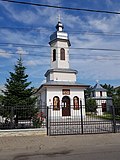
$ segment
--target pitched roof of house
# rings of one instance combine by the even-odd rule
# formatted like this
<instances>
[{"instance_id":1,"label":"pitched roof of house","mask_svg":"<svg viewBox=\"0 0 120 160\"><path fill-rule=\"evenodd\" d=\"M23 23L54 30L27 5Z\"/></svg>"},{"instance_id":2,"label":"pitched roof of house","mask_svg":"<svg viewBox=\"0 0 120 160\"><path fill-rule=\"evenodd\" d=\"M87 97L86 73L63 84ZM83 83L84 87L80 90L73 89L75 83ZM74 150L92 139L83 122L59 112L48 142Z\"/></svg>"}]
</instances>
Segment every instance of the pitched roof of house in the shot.
<instances>
[{"instance_id":1,"label":"pitched roof of house","mask_svg":"<svg viewBox=\"0 0 120 160\"><path fill-rule=\"evenodd\" d=\"M108 91L102 87L99 83L96 83L94 87L93 86L92 91L105 91L103 92Z\"/></svg>"},{"instance_id":2,"label":"pitched roof of house","mask_svg":"<svg viewBox=\"0 0 120 160\"><path fill-rule=\"evenodd\" d=\"M58 86L71 87L75 87L84 88L85 89L89 87L89 85L87 85L75 82L72 82L68 81L70 82L66 81L51 81L47 82L41 85L36 92L39 91L42 87L46 87L55 86L53 87Z\"/></svg>"}]
</instances>

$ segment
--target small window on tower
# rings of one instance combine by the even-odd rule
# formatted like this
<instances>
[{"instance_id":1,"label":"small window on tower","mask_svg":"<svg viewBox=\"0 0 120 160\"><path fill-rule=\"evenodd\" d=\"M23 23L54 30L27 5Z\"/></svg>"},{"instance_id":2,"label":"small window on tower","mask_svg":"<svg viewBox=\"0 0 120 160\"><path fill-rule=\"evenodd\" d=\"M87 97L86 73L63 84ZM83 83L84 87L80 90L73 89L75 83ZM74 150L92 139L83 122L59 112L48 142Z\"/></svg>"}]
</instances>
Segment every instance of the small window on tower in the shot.
<instances>
[{"instance_id":1,"label":"small window on tower","mask_svg":"<svg viewBox=\"0 0 120 160\"><path fill-rule=\"evenodd\" d=\"M54 49L53 52L53 61L56 61L56 49Z\"/></svg>"},{"instance_id":2,"label":"small window on tower","mask_svg":"<svg viewBox=\"0 0 120 160\"><path fill-rule=\"evenodd\" d=\"M66 49L62 48L60 50L60 60L65 60L65 50Z\"/></svg>"}]
</instances>

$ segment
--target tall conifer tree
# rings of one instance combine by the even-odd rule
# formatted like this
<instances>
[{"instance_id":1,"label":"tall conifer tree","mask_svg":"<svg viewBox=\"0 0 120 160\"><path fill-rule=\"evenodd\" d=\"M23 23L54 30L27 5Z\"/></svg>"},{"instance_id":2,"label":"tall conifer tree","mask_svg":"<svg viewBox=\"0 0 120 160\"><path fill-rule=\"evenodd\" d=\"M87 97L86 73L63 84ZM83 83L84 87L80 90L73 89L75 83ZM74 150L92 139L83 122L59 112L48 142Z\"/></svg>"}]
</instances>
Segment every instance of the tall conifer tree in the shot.
<instances>
[{"instance_id":1,"label":"tall conifer tree","mask_svg":"<svg viewBox=\"0 0 120 160\"><path fill-rule=\"evenodd\" d=\"M28 75L26 74L25 73L25 69L26 69L23 65L23 63L21 57L20 57L17 62L17 63L14 67L14 72L8 72L10 73L10 77L6 80L5 88L4 95L4 100L3 102L5 106L9 106L26 105L34 105L35 103L35 98L31 97L33 93L33 87L28 88L31 83L32 82L27 82Z\"/></svg>"}]
</instances>

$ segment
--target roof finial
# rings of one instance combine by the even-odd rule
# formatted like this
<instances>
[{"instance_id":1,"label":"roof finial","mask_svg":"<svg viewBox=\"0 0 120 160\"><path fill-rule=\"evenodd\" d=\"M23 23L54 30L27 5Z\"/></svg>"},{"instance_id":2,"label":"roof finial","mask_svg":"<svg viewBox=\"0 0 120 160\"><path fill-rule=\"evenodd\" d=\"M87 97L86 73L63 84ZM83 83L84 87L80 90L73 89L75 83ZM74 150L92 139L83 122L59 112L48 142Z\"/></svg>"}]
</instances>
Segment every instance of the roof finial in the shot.
<instances>
[{"instance_id":1,"label":"roof finial","mask_svg":"<svg viewBox=\"0 0 120 160\"><path fill-rule=\"evenodd\" d=\"M57 17L59 23L60 21L61 23L62 18L61 14L59 13Z\"/></svg>"},{"instance_id":2,"label":"roof finial","mask_svg":"<svg viewBox=\"0 0 120 160\"><path fill-rule=\"evenodd\" d=\"M59 13L58 15L57 19L58 17L58 22L61 22L61 15Z\"/></svg>"},{"instance_id":3,"label":"roof finial","mask_svg":"<svg viewBox=\"0 0 120 160\"><path fill-rule=\"evenodd\" d=\"M97 85L99 82L99 80L96 80Z\"/></svg>"},{"instance_id":4,"label":"roof finial","mask_svg":"<svg viewBox=\"0 0 120 160\"><path fill-rule=\"evenodd\" d=\"M62 23L61 22L61 18L60 13L57 18L58 18L58 22L56 26L57 31L62 31L64 27Z\"/></svg>"}]
</instances>

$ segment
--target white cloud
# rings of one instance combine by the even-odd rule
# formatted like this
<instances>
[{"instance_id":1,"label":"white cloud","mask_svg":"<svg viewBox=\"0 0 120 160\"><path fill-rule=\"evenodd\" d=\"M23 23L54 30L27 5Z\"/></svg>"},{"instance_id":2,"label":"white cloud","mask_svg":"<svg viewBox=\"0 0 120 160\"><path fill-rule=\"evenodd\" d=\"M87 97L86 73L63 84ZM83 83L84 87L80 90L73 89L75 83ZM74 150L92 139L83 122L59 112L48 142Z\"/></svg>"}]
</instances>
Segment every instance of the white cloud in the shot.
<instances>
[{"instance_id":1,"label":"white cloud","mask_svg":"<svg viewBox=\"0 0 120 160\"><path fill-rule=\"evenodd\" d=\"M2 37L2 40L6 42L13 42L27 44L27 43L36 44L43 44L47 45L49 41L50 34L55 31L55 26L57 22L57 17L59 13L61 13L62 19L63 24L65 28L65 30L69 30L70 32L86 30L88 31L115 32L120 32L120 20L119 22L120 16L118 15L102 15L94 14L88 15L86 12L86 15L82 16L81 12L73 14L72 12L67 11L63 10L46 8L38 7L31 7L26 10L25 9L21 10L17 10L14 5L7 4L3 7L8 11L6 12L12 22L21 22L21 26L24 24L31 26L40 26L40 31L37 32L33 31L27 32L4 30L0 31L0 37ZM79 77L83 79L95 80L98 79L108 79L112 80L119 79L120 71L119 72L120 64L120 57L119 52L92 51L88 50L74 50L70 49L70 54L74 55L75 53L74 59L70 59L70 62L73 69L77 69L79 72ZM111 36L91 35L87 33L81 34L80 32L77 34L71 34L70 37L71 44L71 48L78 48L82 47L87 48L103 48L120 49L120 38L116 36ZM18 47L16 53L27 54L24 61L30 71L31 76L39 78L40 74L44 76L44 72L48 69L48 66L50 62L50 57L46 58L40 57L42 58L33 57L28 54L40 54L39 51L41 52L48 51L50 55L49 48L36 48L38 49L32 48ZM46 3L51 4L58 4L62 1L55 1L57 0L51 1L47 0ZM50 33L48 31L51 27L54 30ZM107 0L110 6L112 2L111 0ZM13 49L12 45L8 47L12 50ZM8 56L4 52L2 56Z\"/></svg>"},{"instance_id":2,"label":"white cloud","mask_svg":"<svg viewBox=\"0 0 120 160\"><path fill-rule=\"evenodd\" d=\"M21 47L18 47L16 53L19 55L25 55L30 54Z\"/></svg>"},{"instance_id":3,"label":"white cloud","mask_svg":"<svg viewBox=\"0 0 120 160\"><path fill-rule=\"evenodd\" d=\"M2 49L0 49L0 57L9 58L11 57L11 54L6 51Z\"/></svg>"},{"instance_id":4,"label":"white cloud","mask_svg":"<svg viewBox=\"0 0 120 160\"><path fill-rule=\"evenodd\" d=\"M41 59L36 59L32 60L34 59L28 60L24 63L28 66L34 66L45 65L49 65L49 59L39 58Z\"/></svg>"},{"instance_id":5,"label":"white cloud","mask_svg":"<svg viewBox=\"0 0 120 160\"><path fill-rule=\"evenodd\" d=\"M15 20L19 22L21 22L27 24L32 24L38 21L39 19L39 17L33 10L29 9L26 10L25 8L23 9L19 9L21 8L17 9L15 8L13 4L12 6L12 3L9 3L1 2L0 5L2 5L7 12L6 11L7 16L11 18L11 20Z\"/></svg>"}]
</instances>

